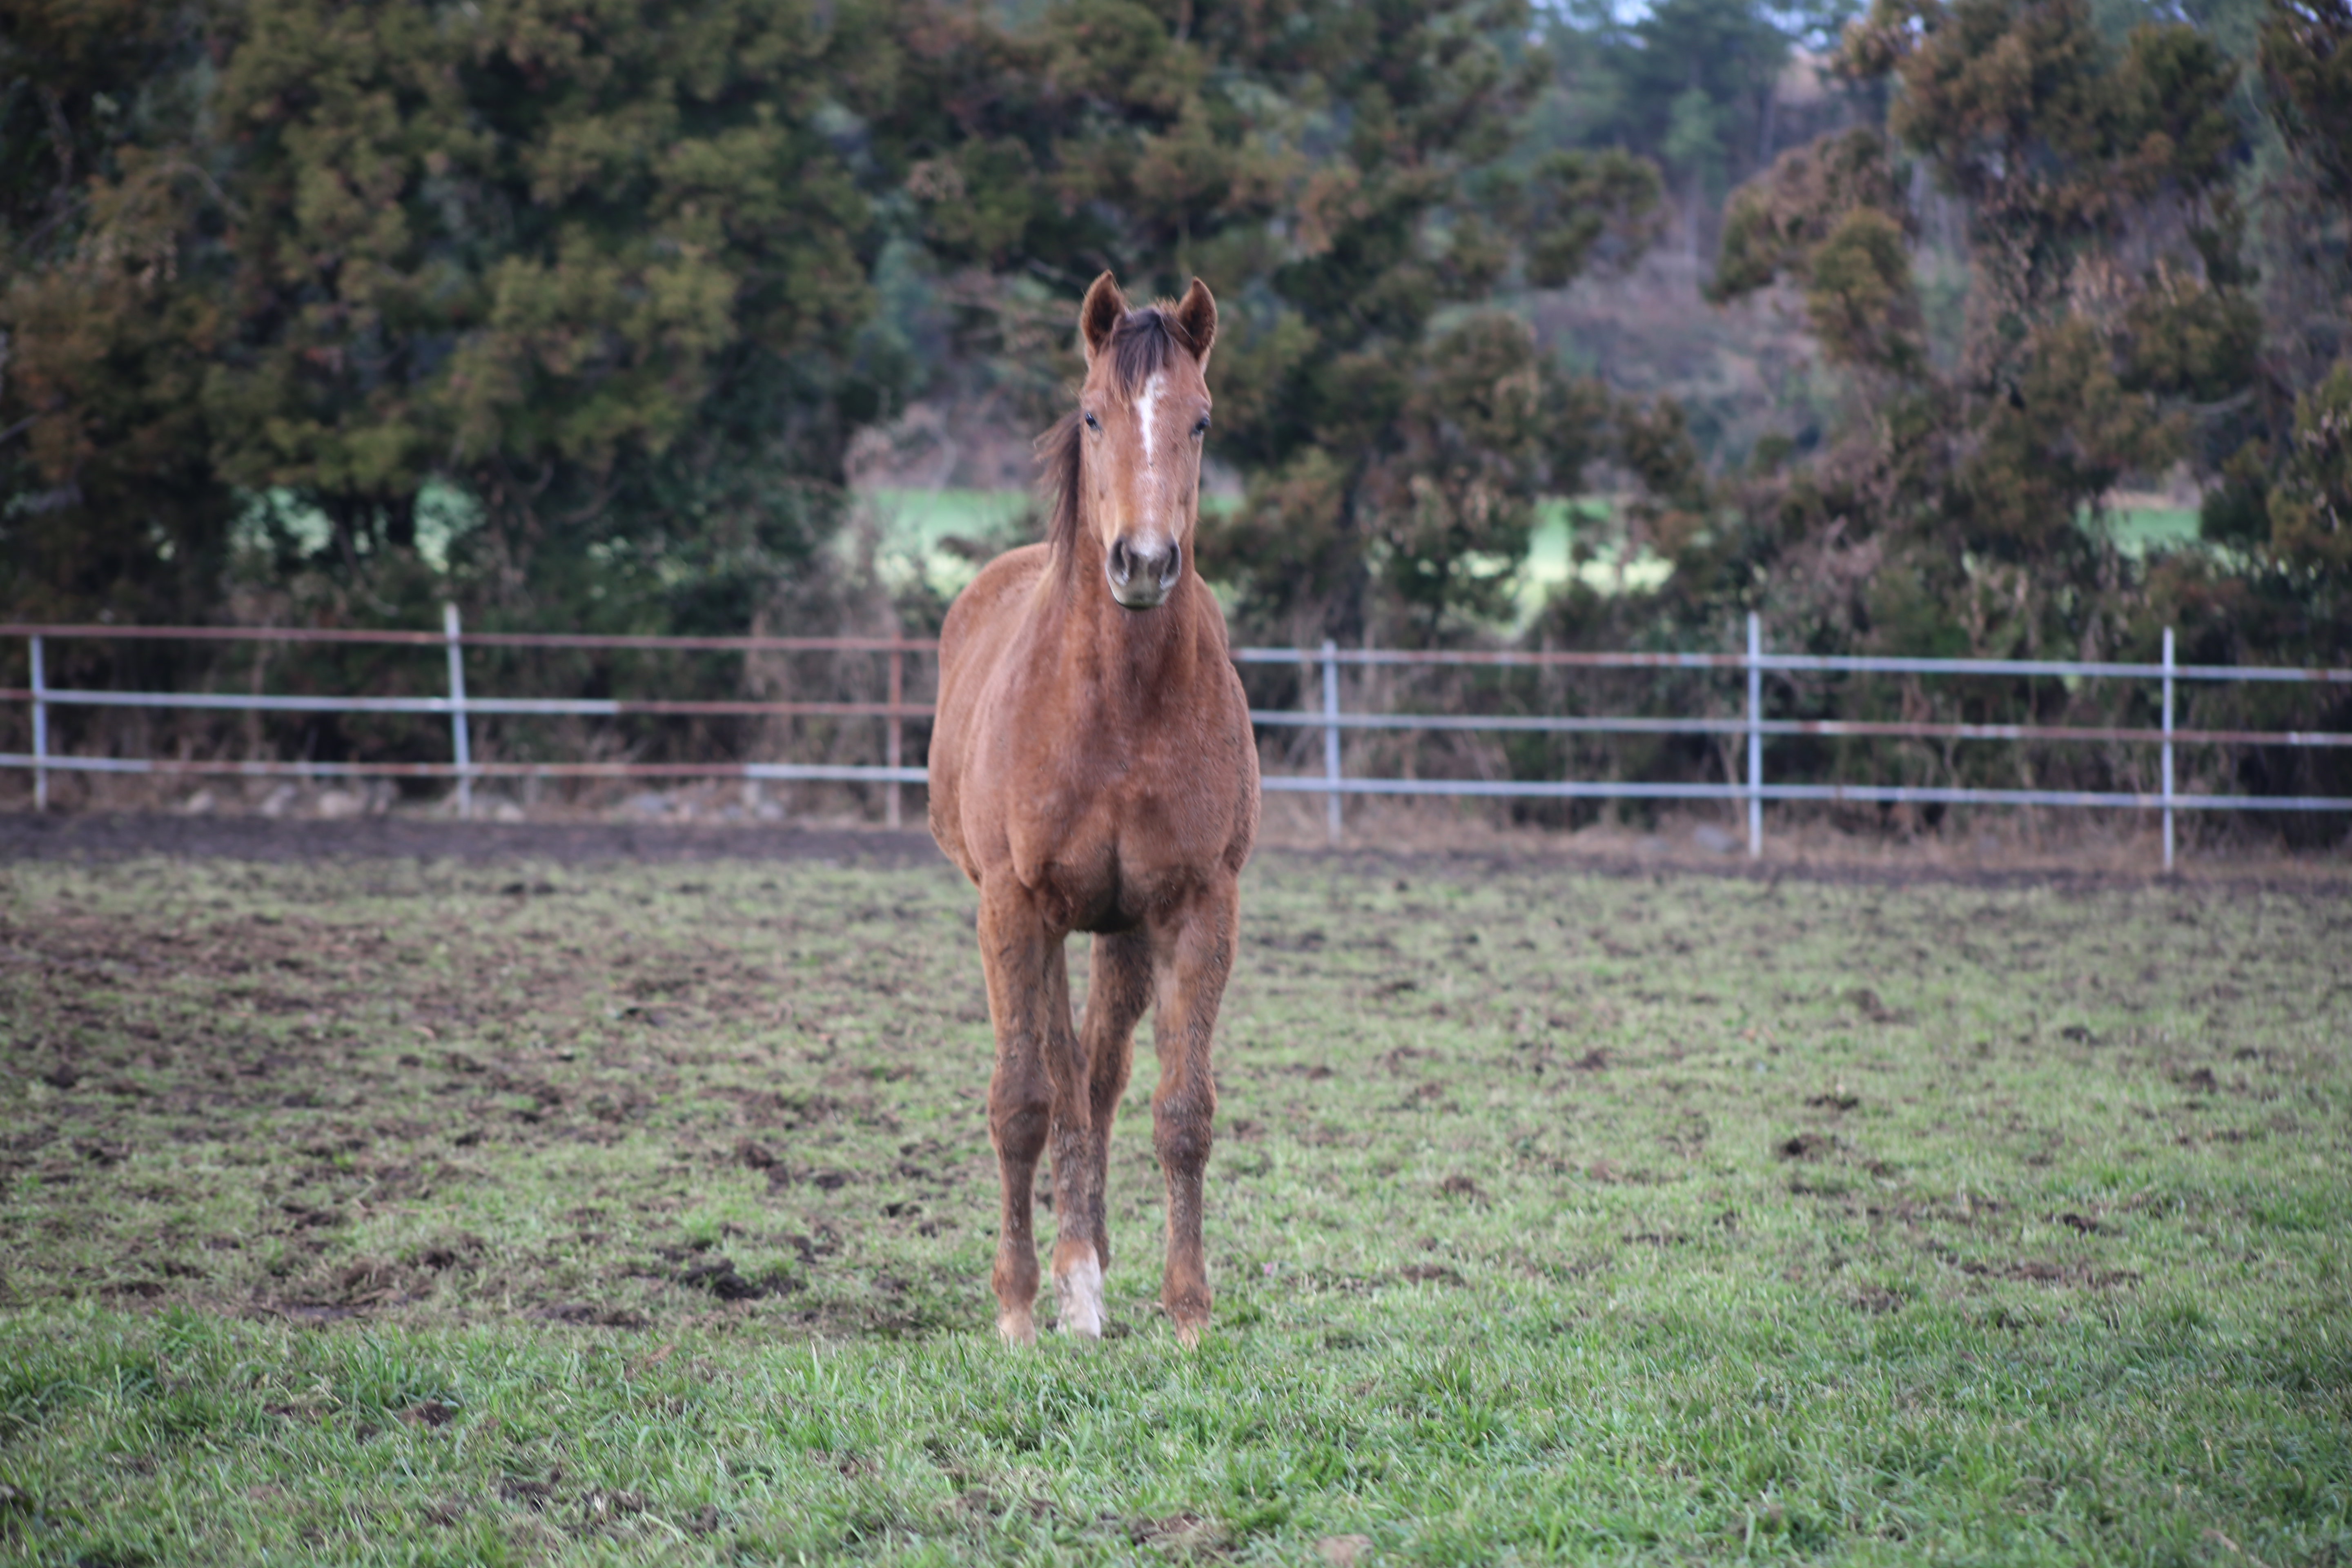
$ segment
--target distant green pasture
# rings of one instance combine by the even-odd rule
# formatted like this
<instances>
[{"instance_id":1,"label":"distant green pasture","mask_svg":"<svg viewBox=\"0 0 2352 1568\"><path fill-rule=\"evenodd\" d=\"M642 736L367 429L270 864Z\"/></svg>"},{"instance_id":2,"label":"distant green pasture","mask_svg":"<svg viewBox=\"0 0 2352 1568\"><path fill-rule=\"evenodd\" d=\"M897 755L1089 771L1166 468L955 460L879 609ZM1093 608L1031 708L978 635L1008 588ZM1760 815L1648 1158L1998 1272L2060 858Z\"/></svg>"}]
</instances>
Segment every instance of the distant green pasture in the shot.
<instances>
[{"instance_id":1,"label":"distant green pasture","mask_svg":"<svg viewBox=\"0 0 2352 1568\"><path fill-rule=\"evenodd\" d=\"M877 563L886 581L903 586L921 580L945 597L960 590L978 569L975 561L946 546L955 537L985 544L1025 536L1034 501L1023 490L898 489L861 491L877 528ZM1538 505L1538 517L1518 579L1517 598L1521 623L1528 622L1572 575L1602 594L1655 589L1671 573L1670 563L1645 548L1620 557L1621 535L1612 524L1612 506L1605 497L1549 498ZM478 506L462 492L436 480L427 487L417 513L419 548L436 569L446 568L451 541L478 521ZM2198 514L2191 509L2133 508L2109 514L2114 536L2127 553L2191 543L2198 538ZM331 534L325 517L282 491L255 500L239 526L239 540L258 546L265 521L274 513L303 549L323 549ZM1580 531L1591 547L1588 559L1578 563L1571 553ZM1232 501L1213 496L1203 500L1211 511Z\"/></svg>"},{"instance_id":2,"label":"distant green pasture","mask_svg":"<svg viewBox=\"0 0 2352 1568\"><path fill-rule=\"evenodd\" d=\"M1110 1339L1000 1349L986 1286L997 1196L982 1110L991 1046L965 883L944 868L418 864L16 866L0 885L0 1555L26 1563L2325 1563L2352 1558L2352 993L2341 895L2142 885L2078 890L1598 877L1560 867L1273 857L1253 867L1222 1036L1208 1238L1219 1303L1203 1348L1187 1355L1154 1312L1161 1204L1149 1132L1147 1040L1111 1160Z\"/></svg>"},{"instance_id":3,"label":"distant green pasture","mask_svg":"<svg viewBox=\"0 0 2352 1568\"><path fill-rule=\"evenodd\" d=\"M1006 537L1021 530L1033 502L1018 491L884 489L866 493L879 530L884 571L902 582L920 577L946 595L959 590L977 568L971 561L942 547L954 535L980 542ZM1606 497L1550 498L1542 502L1518 581L1517 601L1521 621L1528 621L1573 576L1601 594L1655 589L1671 574L1671 564L1645 547L1621 558L1622 535L1612 523L1613 506ZM2109 513L2109 527L2127 554L2193 543L2198 537L2198 515L2192 509L2130 508ZM1580 563L1572 553L1580 533L1588 544L1588 558Z\"/></svg>"},{"instance_id":4,"label":"distant green pasture","mask_svg":"<svg viewBox=\"0 0 2352 1568\"><path fill-rule=\"evenodd\" d=\"M2110 514L2109 526L2119 547L2126 553L2139 555L2152 549L2178 548L2196 543L2200 538L2200 516L2196 509L2149 507L2118 509Z\"/></svg>"},{"instance_id":5,"label":"distant green pasture","mask_svg":"<svg viewBox=\"0 0 2352 1568\"><path fill-rule=\"evenodd\" d=\"M1034 502L1024 491L879 489L864 492L879 533L879 554L886 574L904 582L920 578L949 595L969 582L976 564L944 545L952 537L984 542L1022 534ZM1519 582L1518 598L1522 618L1529 618L1573 574L1601 593L1654 588L1668 575L1668 563L1644 550L1619 563L1613 546L1611 503L1603 498L1554 499L1542 502ZM1580 526L1596 544L1597 553L1580 565L1570 552ZM1212 512L1231 500L1211 497L1203 504Z\"/></svg>"}]
</instances>

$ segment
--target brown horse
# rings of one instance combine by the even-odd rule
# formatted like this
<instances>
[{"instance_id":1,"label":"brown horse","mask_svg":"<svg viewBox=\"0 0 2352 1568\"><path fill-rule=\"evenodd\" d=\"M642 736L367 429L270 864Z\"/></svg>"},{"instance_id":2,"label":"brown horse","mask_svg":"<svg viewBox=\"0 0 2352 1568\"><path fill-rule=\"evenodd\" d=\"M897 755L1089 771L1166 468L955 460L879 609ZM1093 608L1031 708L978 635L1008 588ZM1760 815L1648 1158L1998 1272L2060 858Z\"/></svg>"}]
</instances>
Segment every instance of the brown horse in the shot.
<instances>
[{"instance_id":1,"label":"brown horse","mask_svg":"<svg viewBox=\"0 0 2352 1568\"><path fill-rule=\"evenodd\" d=\"M1061 1327L1075 1335L1099 1336L1108 1247L1103 1189L1112 1118L1131 1071L1134 1026L1150 1005L1160 1073L1152 1099L1155 1150L1167 1184L1167 1248L1161 1300L1183 1344L1195 1344L1213 1300L1202 1253L1202 1177L1213 1138L1212 1031L1235 951L1239 876L1258 826L1259 777L1245 699L1228 654L1223 616L1192 560L1216 305L1197 279L1180 302L1130 310L1108 272L1088 289L1078 318L1087 371L1077 408L1038 442L1053 500L1047 540L993 560L958 597L941 631L940 695L929 753L929 820L937 842L979 887L978 933L997 1047L988 1109L1003 1194L993 1285L1004 1340L1032 1343L1038 1269L1031 1220L1035 1163L1050 1142L1056 1237L1052 1266ZM1073 1026L1063 941L1074 930L1094 932L1084 1024Z\"/></svg>"}]
</instances>

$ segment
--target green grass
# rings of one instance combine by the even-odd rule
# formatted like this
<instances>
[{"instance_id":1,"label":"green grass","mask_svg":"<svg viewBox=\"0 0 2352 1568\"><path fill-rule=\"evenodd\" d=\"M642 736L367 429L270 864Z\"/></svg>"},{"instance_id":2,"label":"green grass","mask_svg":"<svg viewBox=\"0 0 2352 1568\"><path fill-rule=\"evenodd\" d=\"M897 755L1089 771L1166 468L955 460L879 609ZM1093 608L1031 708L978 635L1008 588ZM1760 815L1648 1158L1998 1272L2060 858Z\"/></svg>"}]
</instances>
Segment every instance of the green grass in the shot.
<instances>
[{"instance_id":1,"label":"green grass","mask_svg":"<svg viewBox=\"0 0 2352 1568\"><path fill-rule=\"evenodd\" d=\"M2111 525L2118 543L2126 554L2141 555L2152 548L2179 548L2195 544L2200 538L2200 514L2196 509L2141 508L2117 511Z\"/></svg>"},{"instance_id":2,"label":"green grass","mask_svg":"<svg viewBox=\"0 0 2352 1568\"><path fill-rule=\"evenodd\" d=\"M1111 1339L1000 1350L985 1286L995 1199L981 1108L989 1042L965 887L949 872L827 867L14 866L0 873L0 1555L34 1563L1163 1562L1181 1555L1311 1563L1364 1536L1370 1562L1798 1559L1850 1562L2316 1563L2352 1560L2352 1318L2346 1228L2352 994L2341 896L2145 886L2075 891L1598 878L1557 868L1271 858L1248 875L1244 952L1226 1009L1210 1223L1218 1314L1202 1351L1184 1354L1156 1314L1158 1196L1140 1070L1112 1159Z\"/></svg>"},{"instance_id":3,"label":"green grass","mask_svg":"<svg viewBox=\"0 0 2352 1568\"><path fill-rule=\"evenodd\" d=\"M1530 623L1553 595L1574 577L1604 595L1627 587L1638 592L1655 590L1672 574L1672 564L1645 546L1621 563L1612 536L1612 504L1606 498L1586 497L1573 499L1549 498L1539 504L1526 561L1522 563L1517 594L1517 611L1521 626ZM1580 563L1572 557L1577 530L1587 524L1594 531L1595 557Z\"/></svg>"}]
</instances>

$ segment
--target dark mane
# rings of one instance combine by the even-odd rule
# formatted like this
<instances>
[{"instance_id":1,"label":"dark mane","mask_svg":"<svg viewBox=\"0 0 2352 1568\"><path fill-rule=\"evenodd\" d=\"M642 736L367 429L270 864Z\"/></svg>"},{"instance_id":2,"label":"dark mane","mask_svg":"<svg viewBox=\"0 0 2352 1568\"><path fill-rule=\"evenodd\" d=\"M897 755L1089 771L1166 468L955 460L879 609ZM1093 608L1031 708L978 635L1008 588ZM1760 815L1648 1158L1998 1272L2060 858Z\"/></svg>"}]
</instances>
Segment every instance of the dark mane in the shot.
<instances>
[{"instance_id":1,"label":"dark mane","mask_svg":"<svg viewBox=\"0 0 2352 1568\"><path fill-rule=\"evenodd\" d=\"M1076 539L1079 523L1080 416L1075 411L1055 423L1035 444L1041 478L1048 500L1046 539L1056 556L1066 559ZM1181 344L1173 321L1160 305L1127 310L1113 331L1108 350L1120 393L1131 397L1165 366L1171 353Z\"/></svg>"},{"instance_id":2,"label":"dark mane","mask_svg":"<svg viewBox=\"0 0 2352 1568\"><path fill-rule=\"evenodd\" d=\"M1081 428L1080 416L1074 410L1052 426L1034 444L1042 483L1047 500L1047 539L1054 558L1066 562L1073 551L1079 531Z\"/></svg>"}]
</instances>

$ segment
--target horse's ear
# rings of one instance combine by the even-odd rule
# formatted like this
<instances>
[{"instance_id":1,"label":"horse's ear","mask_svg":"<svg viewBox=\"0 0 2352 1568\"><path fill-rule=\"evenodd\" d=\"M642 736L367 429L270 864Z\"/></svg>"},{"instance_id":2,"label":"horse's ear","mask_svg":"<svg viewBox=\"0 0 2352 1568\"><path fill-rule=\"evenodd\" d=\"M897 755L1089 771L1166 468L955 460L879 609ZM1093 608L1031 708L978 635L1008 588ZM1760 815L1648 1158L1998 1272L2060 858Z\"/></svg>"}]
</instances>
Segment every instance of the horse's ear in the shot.
<instances>
[{"instance_id":1,"label":"horse's ear","mask_svg":"<svg viewBox=\"0 0 2352 1568\"><path fill-rule=\"evenodd\" d=\"M1200 279L1195 277L1175 309L1174 325L1178 333L1196 358L1205 366L1216 332L1216 305L1211 291Z\"/></svg>"},{"instance_id":2,"label":"horse's ear","mask_svg":"<svg viewBox=\"0 0 2352 1568\"><path fill-rule=\"evenodd\" d=\"M1106 270L1096 279L1086 295L1079 312L1079 325L1087 360L1090 364L1110 342L1112 334L1129 308L1111 271Z\"/></svg>"}]
</instances>

